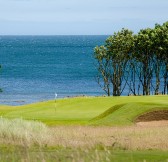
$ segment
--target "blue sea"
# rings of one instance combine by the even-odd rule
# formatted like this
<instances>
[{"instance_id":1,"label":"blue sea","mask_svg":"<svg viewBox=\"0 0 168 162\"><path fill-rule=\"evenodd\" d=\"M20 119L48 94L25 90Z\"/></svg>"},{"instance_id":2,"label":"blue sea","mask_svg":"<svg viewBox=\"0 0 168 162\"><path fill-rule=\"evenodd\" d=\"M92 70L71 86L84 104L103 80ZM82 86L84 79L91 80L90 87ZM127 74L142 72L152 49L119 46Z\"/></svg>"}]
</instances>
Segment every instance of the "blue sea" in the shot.
<instances>
[{"instance_id":1,"label":"blue sea","mask_svg":"<svg viewBox=\"0 0 168 162\"><path fill-rule=\"evenodd\" d=\"M0 64L2 68L0 72L0 87L3 91L0 95L0 104L17 105L25 104L30 103L52 99L54 99L54 94L57 93L59 98L70 97L82 95L94 96L97 95L103 95L104 93L97 83L95 79L97 72L96 67L95 69L93 54L94 50L93 50L96 45L102 45L108 36L0 36Z\"/></svg>"}]
</instances>

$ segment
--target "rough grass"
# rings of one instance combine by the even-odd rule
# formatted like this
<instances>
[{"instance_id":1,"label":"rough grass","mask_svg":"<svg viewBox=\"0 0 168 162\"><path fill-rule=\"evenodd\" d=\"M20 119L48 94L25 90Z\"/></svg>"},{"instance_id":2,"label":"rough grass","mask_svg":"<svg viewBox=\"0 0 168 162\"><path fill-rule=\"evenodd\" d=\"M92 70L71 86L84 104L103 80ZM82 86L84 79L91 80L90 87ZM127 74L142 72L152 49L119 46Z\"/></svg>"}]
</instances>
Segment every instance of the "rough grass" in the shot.
<instances>
[{"instance_id":1,"label":"rough grass","mask_svg":"<svg viewBox=\"0 0 168 162\"><path fill-rule=\"evenodd\" d=\"M47 139L47 143L39 138L39 143L44 145L29 145L29 140L24 135L24 144L18 140L18 133L14 136L16 140L13 144L13 136L9 135L5 137L5 140L1 140L0 151L0 161L66 161L75 161L73 162L84 161L88 162L97 161L101 162L108 161L162 161L168 161L168 143L167 139L168 131L168 126L158 127L139 127L135 126L125 127L111 127L103 126L99 127L85 126L59 126L55 127L51 127L47 128L47 136L51 137ZM24 128L25 133L28 130L34 133L34 131L28 129L30 128L26 126ZM39 134L46 135L42 128ZM18 126L17 124L12 127L20 127L20 123ZM36 143L33 137L30 139ZM28 123L31 121L22 121ZM32 124L34 125L37 124L36 122ZM26 133L30 136L29 132Z\"/></svg>"},{"instance_id":2,"label":"rough grass","mask_svg":"<svg viewBox=\"0 0 168 162\"><path fill-rule=\"evenodd\" d=\"M8 119L0 118L0 143L1 145L5 144L23 146L21 147L39 146L41 147L46 145L50 147L60 146L64 148L85 148L90 149L94 148L98 146L105 147L110 147L114 149L135 150L147 150L151 149L156 150L156 149L163 150L168 150L168 142L167 138L168 134L168 129L167 125L163 126L149 127L131 126L127 127L113 127L101 126L97 127L89 126L66 126L48 127L40 122L32 121L28 121L21 119Z\"/></svg>"},{"instance_id":3,"label":"rough grass","mask_svg":"<svg viewBox=\"0 0 168 162\"><path fill-rule=\"evenodd\" d=\"M132 162L154 162L152 161L167 162L168 160L168 152L158 151L129 151L121 150L101 149L97 148L93 149L81 149L65 148L45 149L47 148L39 149L35 149L15 148L7 149L1 148L0 153L0 161L5 162L9 161L16 162L51 162L55 161L64 162L113 162L127 162L125 161Z\"/></svg>"},{"instance_id":4,"label":"rough grass","mask_svg":"<svg viewBox=\"0 0 168 162\"><path fill-rule=\"evenodd\" d=\"M115 149L128 150L168 150L168 142L167 138L168 134L168 125L165 126L149 127L132 126L126 127L107 127L103 126L99 127L83 126L58 126L50 129L53 134L54 136L51 145L57 145L65 147L78 148L93 148L97 146L108 147Z\"/></svg>"},{"instance_id":5,"label":"rough grass","mask_svg":"<svg viewBox=\"0 0 168 162\"><path fill-rule=\"evenodd\" d=\"M115 127L99 126L95 127L91 126L64 126L48 127L40 122L34 121L28 121L21 119L10 119L0 118L0 161L60 161L72 161L76 162L81 161L85 161L89 162L94 161L98 162L111 161L160 161L158 160L164 161L168 160L168 142L167 138L168 134L168 126L142 127L137 126L121 127Z\"/></svg>"},{"instance_id":6,"label":"rough grass","mask_svg":"<svg viewBox=\"0 0 168 162\"><path fill-rule=\"evenodd\" d=\"M38 146L45 145L49 140L51 135L48 130L49 130L43 123L39 122L32 121L28 121L21 119L6 119L1 117L0 120L0 144L10 144L24 146L29 147L27 146L36 145L40 145Z\"/></svg>"},{"instance_id":7,"label":"rough grass","mask_svg":"<svg viewBox=\"0 0 168 162\"><path fill-rule=\"evenodd\" d=\"M0 161L5 162L9 161L16 162L51 162L55 161L64 162L114 162L154 162L167 162L168 160L168 152L156 151L123 151L119 150L99 149L90 149L92 150L87 149L85 150L69 148L69 149L65 148L57 149L47 149L49 150L43 149L39 150L37 149L32 150L19 148L19 149L0 151L1 156L0 157Z\"/></svg>"},{"instance_id":8,"label":"rough grass","mask_svg":"<svg viewBox=\"0 0 168 162\"><path fill-rule=\"evenodd\" d=\"M21 119L8 119L0 118L0 144L18 145L19 146L27 147L36 145L37 146L47 146L51 147L60 146L66 148L66 147L75 148L93 148L101 144L104 147L112 147L116 149L133 150L147 150L151 149L168 150L168 142L167 138L168 134L168 125L161 126L139 127L141 126L118 127L113 127L101 126L97 127L89 126L66 126L48 127L40 122L34 121L28 121Z\"/></svg>"}]
</instances>

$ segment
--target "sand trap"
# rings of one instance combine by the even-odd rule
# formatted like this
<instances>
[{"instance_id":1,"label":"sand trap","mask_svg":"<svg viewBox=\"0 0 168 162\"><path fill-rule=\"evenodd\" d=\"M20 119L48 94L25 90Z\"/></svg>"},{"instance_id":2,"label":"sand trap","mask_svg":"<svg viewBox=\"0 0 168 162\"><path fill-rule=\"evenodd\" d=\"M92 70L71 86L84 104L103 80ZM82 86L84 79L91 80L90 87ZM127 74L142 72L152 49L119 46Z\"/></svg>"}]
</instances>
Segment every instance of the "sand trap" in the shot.
<instances>
[{"instance_id":1,"label":"sand trap","mask_svg":"<svg viewBox=\"0 0 168 162\"><path fill-rule=\"evenodd\" d=\"M146 127L150 126L148 127L153 126L168 126L168 110L154 110L156 111L148 112L146 113L141 115L138 117L137 118L135 121L137 126L148 126Z\"/></svg>"},{"instance_id":2,"label":"sand trap","mask_svg":"<svg viewBox=\"0 0 168 162\"><path fill-rule=\"evenodd\" d=\"M135 121L137 122L135 123L140 122L144 122L155 121L168 120L168 110L154 110L156 111L148 112L146 113L141 115L138 117L137 118Z\"/></svg>"},{"instance_id":3,"label":"sand trap","mask_svg":"<svg viewBox=\"0 0 168 162\"><path fill-rule=\"evenodd\" d=\"M168 126L168 120L162 120L158 121L154 121L142 122L137 122L136 125L138 126L145 127L143 126L148 127L149 125L149 127L153 126L154 128L154 126L158 127L159 125L159 127L164 126Z\"/></svg>"}]
</instances>

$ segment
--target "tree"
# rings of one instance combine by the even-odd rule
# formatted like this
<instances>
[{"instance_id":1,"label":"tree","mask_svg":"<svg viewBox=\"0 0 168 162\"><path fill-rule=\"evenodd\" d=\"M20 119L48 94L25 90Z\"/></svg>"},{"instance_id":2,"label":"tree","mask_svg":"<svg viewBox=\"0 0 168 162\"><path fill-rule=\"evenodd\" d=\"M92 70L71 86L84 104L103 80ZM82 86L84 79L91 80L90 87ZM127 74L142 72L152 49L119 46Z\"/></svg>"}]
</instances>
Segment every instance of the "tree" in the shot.
<instances>
[{"instance_id":1,"label":"tree","mask_svg":"<svg viewBox=\"0 0 168 162\"><path fill-rule=\"evenodd\" d=\"M94 56L97 61L97 65L98 73L97 80L99 84L107 94L109 97L112 93L113 96L120 96L127 87L128 90L128 94L138 95L142 92L143 95L149 95L154 92L155 95L159 94L162 87L162 94L168 94L168 22L166 22L162 25L156 24L154 29L149 28L145 29L141 29L137 34L133 35L133 32L127 29L123 29L119 32L115 33L106 40L104 45L99 47L97 46L94 51Z\"/></svg>"},{"instance_id":2,"label":"tree","mask_svg":"<svg viewBox=\"0 0 168 162\"><path fill-rule=\"evenodd\" d=\"M163 54L162 58L163 57L162 61L164 62L164 88L163 93L166 94L166 90L168 95L168 21L164 23L163 26L163 30L162 28L163 32L163 40L162 44L163 52L162 56Z\"/></svg>"},{"instance_id":3,"label":"tree","mask_svg":"<svg viewBox=\"0 0 168 162\"><path fill-rule=\"evenodd\" d=\"M106 47L102 46L98 47L99 46L95 47L94 52L94 56L97 61L98 64L97 69L98 70L97 81L101 88L105 91L108 96L110 96L110 62L111 60L108 54L107 55L107 51ZM103 79L103 84L102 82Z\"/></svg>"},{"instance_id":4,"label":"tree","mask_svg":"<svg viewBox=\"0 0 168 162\"><path fill-rule=\"evenodd\" d=\"M166 88L168 92L168 22L167 22L162 25L156 24L155 27L155 37L153 50L155 54L154 61L155 59L155 71L156 83L155 94L158 94L159 92L160 84L161 80L163 81L164 85L164 87L162 93L165 94L166 94Z\"/></svg>"},{"instance_id":5,"label":"tree","mask_svg":"<svg viewBox=\"0 0 168 162\"><path fill-rule=\"evenodd\" d=\"M111 67L112 69L110 75L113 91L113 96L120 96L125 88L126 84L127 84L129 69L128 63L130 58L130 53L132 52L133 48L133 32L127 29L125 29L123 28L122 30L116 33L107 39L106 42L107 52L111 59Z\"/></svg>"},{"instance_id":6,"label":"tree","mask_svg":"<svg viewBox=\"0 0 168 162\"><path fill-rule=\"evenodd\" d=\"M136 37L135 42L134 52L134 56L136 60L139 64L139 68L137 72L139 80L143 88L143 95L150 95L151 83L153 72L153 66L152 62L153 52L152 50L153 46L153 30L149 28L141 30L140 31Z\"/></svg>"},{"instance_id":7,"label":"tree","mask_svg":"<svg viewBox=\"0 0 168 162\"><path fill-rule=\"evenodd\" d=\"M133 32L126 29L122 29L122 30L108 38L104 46L96 47L94 51L94 55L96 60L97 60L98 65L97 67L99 74L97 78L98 78L98 82L99 84L107 94L109 97L112 93L113 96L120 96L122 93L126 85L126 82L123 84L124 81L126 77L125 78L125 73L127 66L128 61L129 59L129 55L132 49L133 45L133 38L132 36ZM99 80L103 80L103 84L101 81Z\"/></svg>"}]
</instances>

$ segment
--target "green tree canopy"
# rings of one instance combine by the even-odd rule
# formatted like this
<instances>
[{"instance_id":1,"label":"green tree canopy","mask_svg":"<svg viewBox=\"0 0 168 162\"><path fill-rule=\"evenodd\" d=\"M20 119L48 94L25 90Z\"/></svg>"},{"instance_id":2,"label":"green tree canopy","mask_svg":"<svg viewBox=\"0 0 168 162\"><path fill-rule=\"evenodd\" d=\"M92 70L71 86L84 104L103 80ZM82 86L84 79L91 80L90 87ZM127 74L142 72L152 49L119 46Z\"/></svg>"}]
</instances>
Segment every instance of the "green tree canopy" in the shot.
<instances>
[{"instance_id":1,"label":"green tree canopy","mask_svg":"<svg viewBox=\"0 0 168 162\"><path fill-rule=\"evenodd\" d=\"M132 93L134 95L141 94L145 95L149 95L152 93L158 94L161 90L164 94L168 93L168 22L166 22L162 25L156 24L154 28L141 29L137 34L133 34L133 32L129 30L124 28L120 31L116 33L116 32L106 40L104 45L96 47L94 51L94 56L97 61L98 77L98 83L108 95L119 96L121 95L123 91L127 89L128 93Z\"/></svg>"}]
</instances>

